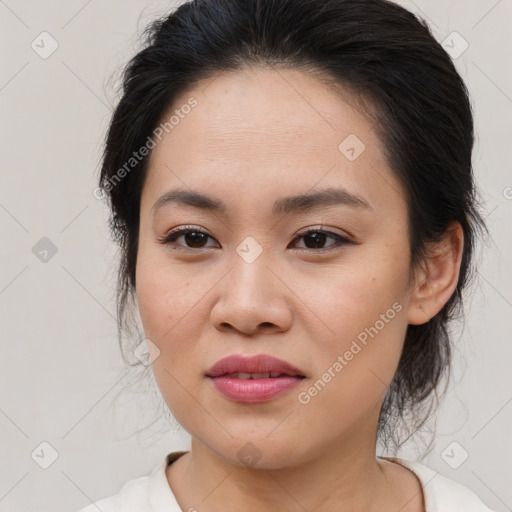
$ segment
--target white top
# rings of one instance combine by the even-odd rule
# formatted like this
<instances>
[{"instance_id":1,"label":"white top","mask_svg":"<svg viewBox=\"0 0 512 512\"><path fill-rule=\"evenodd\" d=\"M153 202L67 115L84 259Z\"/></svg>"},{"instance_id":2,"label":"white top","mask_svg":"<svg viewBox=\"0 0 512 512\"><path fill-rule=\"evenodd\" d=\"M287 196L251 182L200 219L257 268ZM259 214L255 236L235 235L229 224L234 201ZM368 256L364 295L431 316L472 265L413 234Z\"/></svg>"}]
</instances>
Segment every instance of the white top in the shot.
<instances>
[{"instance_id":1,"label":"white top","mask_svg":"<svg viewBox=\"0 0 512 512\"><path fill-rule=\"evenodd\" d=\"M117 494L100 500L79 510L78 512L130 512L182 512L168 483L165 470L167 465L173 462L187 451L177 451L168 454L162 462L148 475L127 481L121 488ZM445 477L420 463L396 458L386 458L405 467L415 473L420 481L423 489L425 504L425 512L492 512L472 491L458 483Z\"/></svg>"}]
</instances>

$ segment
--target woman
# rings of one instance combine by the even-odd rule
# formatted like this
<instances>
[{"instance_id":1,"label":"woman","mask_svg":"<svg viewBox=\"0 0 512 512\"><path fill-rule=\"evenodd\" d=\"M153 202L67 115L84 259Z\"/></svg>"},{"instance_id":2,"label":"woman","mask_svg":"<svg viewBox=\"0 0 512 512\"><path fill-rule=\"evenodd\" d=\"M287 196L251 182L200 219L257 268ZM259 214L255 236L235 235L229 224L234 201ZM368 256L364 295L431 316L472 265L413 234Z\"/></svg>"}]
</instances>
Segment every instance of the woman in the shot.
<instances>
[{"instance_id":1,"label":"woman","mask_svg":"<svg viewBox=\"0 0 512 512\"><path fill-rule=\"evenodd\" d=\"M469 278L476 233L484 225L476 209L472 170L473 122L466 88L448 56L423 23L402 7L383 0L206 0L189 2L149 27L147 47L131 60L124 75L123 95L113 115L106 142L99 189L110 199L112 233L123 251L119 274L119 322L122 330L129 300L136 299L155 377L169 410L191 436L191 451L170 453L151 475L127 482L118 494L83 509L109 511L332 510L417 512L489 510L473 492L414 461L376 456L377 441L388 448L400 445L400 431L414 432L426 419L451 359L447 323L461 305L462 292Z\"/></svg>"}]
</instances>

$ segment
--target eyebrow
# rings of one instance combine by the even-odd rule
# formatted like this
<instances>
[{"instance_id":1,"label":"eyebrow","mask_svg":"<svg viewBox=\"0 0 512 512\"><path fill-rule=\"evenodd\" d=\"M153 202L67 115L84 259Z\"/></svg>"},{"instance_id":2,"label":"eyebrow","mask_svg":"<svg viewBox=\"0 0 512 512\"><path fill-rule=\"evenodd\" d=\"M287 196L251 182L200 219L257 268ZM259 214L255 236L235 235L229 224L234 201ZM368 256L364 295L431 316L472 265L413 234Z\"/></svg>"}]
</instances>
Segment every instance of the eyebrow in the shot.
<instances>
[{"instance_id":1,"label":"eyebrow","mask_svg":"<svg viewBox=\"0 0 512 512\"><path fill-rule=\"evenodd\" d=\"M349 192L342 188L332 188L332 187L309 193L286 197L276 200L273 206L272 211L273 215L280 215L287 214L291 212L303 212L326 206L340 205L372 209L370 205L363 197ZM176 189L167 192L158 199L153 205L152 209L153 215L160 209L169 204L175 203L206 211L227 215L228 209L227 205L220 200L208 196L199 192L181 189Z\"/></svg>"}]
</instances>

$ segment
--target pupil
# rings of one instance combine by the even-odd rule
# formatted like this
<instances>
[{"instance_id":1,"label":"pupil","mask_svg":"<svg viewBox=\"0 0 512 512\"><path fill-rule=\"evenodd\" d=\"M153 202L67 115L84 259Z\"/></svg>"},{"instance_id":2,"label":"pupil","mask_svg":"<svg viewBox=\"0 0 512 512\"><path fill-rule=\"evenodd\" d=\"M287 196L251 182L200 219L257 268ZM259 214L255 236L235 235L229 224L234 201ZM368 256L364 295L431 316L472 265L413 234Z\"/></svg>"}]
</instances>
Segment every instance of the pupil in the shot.
<instances>
[{"instance_id":1,"label":"pupil","mask_svg":"<svg viewBox=\"0 0 512 512\"><path fill-rule=\"evenodd\" d=\"M206 241L206 237L207 236L202 233L196 232L190 232L185 235L185 237L187 244L193 247L197 247L197 246L193 244L198 244L199 248L203 246L200 241Z\"/></svg>"},{"instance_id":2,"label":"pupil","mask_svg":"<svg viewBox=\"0 0 512 512\"><path fill-rule=\"evenodd\" d=\"M305 237L306 245L309 248L316 248L321 247L325 243L326 235L325 233L312 233L314 234L310 234ZM308 243L307 242L308 239L313 241L313 247L310 247Z\"/></svg>"}]
</instances>

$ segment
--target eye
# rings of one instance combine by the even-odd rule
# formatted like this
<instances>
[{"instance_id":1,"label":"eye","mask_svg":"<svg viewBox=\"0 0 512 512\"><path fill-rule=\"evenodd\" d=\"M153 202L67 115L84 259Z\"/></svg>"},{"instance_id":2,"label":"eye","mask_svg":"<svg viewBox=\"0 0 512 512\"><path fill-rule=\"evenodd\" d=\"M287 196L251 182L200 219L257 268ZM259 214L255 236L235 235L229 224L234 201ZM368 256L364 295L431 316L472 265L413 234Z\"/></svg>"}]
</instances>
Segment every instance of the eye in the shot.
<instances>
[{"instance_id":1,"label":"eye","mask_svg":"<svg viewBox=\"0 0 512 512\"><path fill-rule=\"evenodd\" d=\"M206 245L209 239L215 240L204 231L193 226L182 226L172 231L160 238L158 238L158 242L165 245L171 245L177 248L187 250L187 249L194 250L203 249L213 247ZM335 233L317 228L308 230L299 234L293 241L304 239L305 247L298 247L298 249L305 250L313 250L313 252L327 252L332 247L351 243L351 241L347 238ZM325 243L330 239L334 242L324 248ZM185 245L177 242L179 238L183 238Z\"/></svg>"},{"instance_id":2,"label":"eye","mask_svg":"<svg viewBox=\"0 0 512 512\"><path fill-rule=\"evenodd\" d=\"M163 237L158 239L159 242L165 245L172 245L187 249L199 249L210 248L204 244L209 240L207 239L212 237L200 229L193 226L183 226L170 232ZM187 245L178 244L177 241L182 236Z\"/></svg>"},{"instance_id":3,"label":"eye","mask_svg":"<svg viewBox=\"0 0 512 512\"><path fill-rule=\"evenodd\" d=\"M299 249L318 249L313 252L324 252L331 249L330 248L334 246L338 246L351 243L349 239L338 234L317 228L300 233L298 237L294 240L304 239L305 247L299 247ZM330 239L335 241L326 247L323 247L327 240Z\"/></svg>"}]
</instances>

